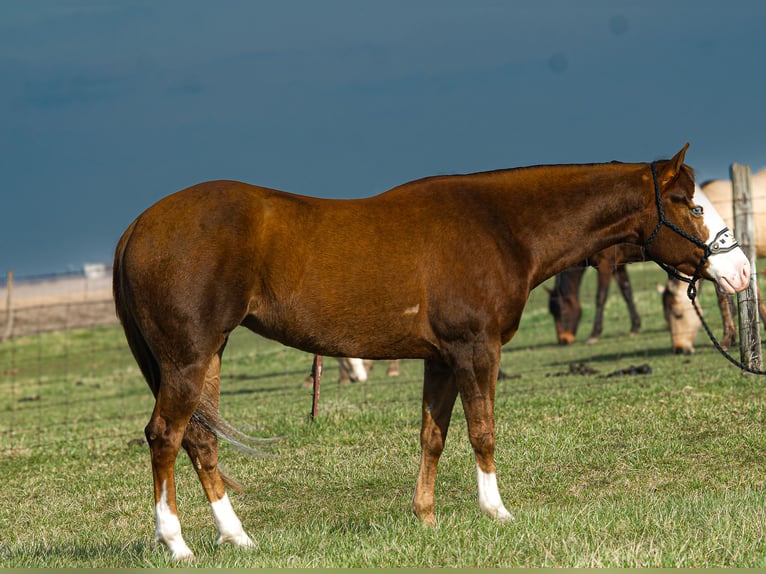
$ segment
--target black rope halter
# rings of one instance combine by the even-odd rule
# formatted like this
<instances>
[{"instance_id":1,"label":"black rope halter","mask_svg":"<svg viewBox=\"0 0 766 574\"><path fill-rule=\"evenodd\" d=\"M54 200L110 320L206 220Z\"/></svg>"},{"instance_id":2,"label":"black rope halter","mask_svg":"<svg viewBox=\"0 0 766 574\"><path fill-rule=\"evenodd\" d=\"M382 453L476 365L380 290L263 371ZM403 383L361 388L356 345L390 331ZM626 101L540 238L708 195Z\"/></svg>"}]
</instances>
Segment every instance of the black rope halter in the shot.
<instances>
[{"instance_id":1,"label":"black rope halter","mask_svg":"<svg viewBox=\"0 0 766 574\"><path fill-rule=\"evenodd\" d=\"M732 251L740 245L727 227L719 231L710 245L691 235L665 218L664 209L662 205L660 189L656 169L656 164L652 161L651 168L655 193L655 197L659 218L656 226L643 247L644 254L653 260L671 276L678 280L688 284L687 294L708 336L716 349L729 361L743 370L753 374L766 375L766 371L755 369L744 364L733 357L723 349L703 317L696 299L698 293L697 283L701 276L702 270L711 255ZM675 268L650 256L648 250L652 243L664 225L703 250L703 255L695 270L694 274L691 278L678 272Z\"/></svg>"},{"instance_id":2,"label":"black rope halter","mask_svg":"<svg viewBox=\"0 0 766 574\"><path fill-rule=\"evenodd\" d=\"M714 253L711 247L700 239L689 234L679 227L666 219L661 199L661 195L656 168L656 162L651 162L651 169L655 194L655 199L659 217L658 222L656 226L643 247L643 251L670 275L675 278L688 284L687 294L692 301L696 299L697 291L696 284L701 275L702 271L710 256ZM691 278L681 274L673 267L652 257L648 252L649 248L664 225L703 250L703 255L696 268L694 274ZM737 247L738 243L734 240L731 246L727 246L727 251ZM728 228L724 228L721 233L729 232Z\"/></svg>"}]
</instances>

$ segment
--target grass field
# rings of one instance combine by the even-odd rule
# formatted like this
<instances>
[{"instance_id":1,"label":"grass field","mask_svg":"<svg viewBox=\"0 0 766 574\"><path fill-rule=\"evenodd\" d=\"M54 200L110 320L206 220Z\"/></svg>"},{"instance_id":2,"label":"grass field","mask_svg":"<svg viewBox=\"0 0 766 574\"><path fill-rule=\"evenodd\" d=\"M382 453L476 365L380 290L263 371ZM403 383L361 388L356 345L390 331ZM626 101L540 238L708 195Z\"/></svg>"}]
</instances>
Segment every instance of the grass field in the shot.
<instances>
[{"instance_id":1,"label":"grass field","mask_svg":"<svg viewBox=\"0 0 766 574\"><path fill-rule=\"evenodd\" d=\"M461 407L457 405L437 484L437 528L424 528L409 509L419 458L421 362L403 360L401 377L386 380L384 364L376 366L368 383L339 387L335 363L327 359L317 422L310 422L311 390L302 387L312 357L241 331L234 332L223 363L222 414L248 433L281 439L266 449L274 456L253 459L223 444L221 464L246 487L230 497L257 551L215 546L215 528L202 492L185 454L178 458L179 506L186 540L197 556L195 565L208 567L295 566L349 567L644 566L766 566L766 498L764 488L766 395L761 377L745 376L716 353L701 332L694 357L672 356L655 286L664 276L652 263L629 267L644 328L639 336L628 337L629 323L623 302L614 292L608 304L603 338L598 344L557 347L543 289L534 290L517 336L504 350L496 405L498 481L506 505L516 519L501 525L481 515L478 508L474 464ZM154 543L152 486L148 448L140 440L154 402L116 327L29 336L0 345L0 521L0 567L134 567L171 565L168 552ZM585 308L579 339L584 340L590 330L595 272L587 273L583 296ZM703 304L716 334L721 330L710 284L703 291ZM651 374L612 376L608 374L648 363ZM570 366L582 363L598 372L590 375L570 374Z\"/></svg>"}]
</instances>

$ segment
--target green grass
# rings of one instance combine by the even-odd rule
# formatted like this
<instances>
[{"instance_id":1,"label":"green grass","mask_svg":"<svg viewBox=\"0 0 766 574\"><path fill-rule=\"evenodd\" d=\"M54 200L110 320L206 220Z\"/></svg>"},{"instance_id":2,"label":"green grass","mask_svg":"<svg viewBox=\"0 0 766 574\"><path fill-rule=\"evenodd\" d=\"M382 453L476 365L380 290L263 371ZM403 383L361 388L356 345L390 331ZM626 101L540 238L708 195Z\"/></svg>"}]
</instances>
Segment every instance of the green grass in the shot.
<instances>
[{"instance_id":1,"label":"green grass","mask_svg":"<svg viewBox=\"0 0 766 574\"><path fill-rule=\"evenodd\" d=\"M386 380L384 364L377 365L368 383L339 387L335 362L327 359L317 422L310 422L311 390L301 387L312 358L241 330L234 333L223 361L222 415L250 434L282 439L267 448L274 457L251 458L224 444L221 464L247 488L230 496L244 526L259 546L255 551L215 546L215 528L196 476L184 454L177 461L180 512L185 538L197 555L196 565L208 567L541 566L766 566L766 497L764 493L766 395L761 377L745 376L716 353L700 332L694 357L672 356L655 286L664 276L652 264L635 264L629 268L643 325L641 335L630 337L624 302L613 292L606 310L604 335L597 345L556 346L544 290L533 292L517 337L503 349L502 370L512 378L499 381L496 406L498 479L501 493L515 520L501 525L481 515L476 498L475 470L461 407L457 405L437 483L437 528L424 528L408 509L417 472L421 363L403 360L401 377ZM0 344L0 522L0 567L115 567L170 566L169 553L153 542L153 502L148 448L133 441L141 436L154 403L116 327L36 335ZM587 273L583 296L584 312L579 339L584 340L592 325L595 273ZM720 333L720 322L709 284L701 296L714 332ZM617 377L604 376L621 368L648 363L652 374ZM567 374L571 363L584 363L599 372L589 376Z\"/></svg>"}]
</instances>

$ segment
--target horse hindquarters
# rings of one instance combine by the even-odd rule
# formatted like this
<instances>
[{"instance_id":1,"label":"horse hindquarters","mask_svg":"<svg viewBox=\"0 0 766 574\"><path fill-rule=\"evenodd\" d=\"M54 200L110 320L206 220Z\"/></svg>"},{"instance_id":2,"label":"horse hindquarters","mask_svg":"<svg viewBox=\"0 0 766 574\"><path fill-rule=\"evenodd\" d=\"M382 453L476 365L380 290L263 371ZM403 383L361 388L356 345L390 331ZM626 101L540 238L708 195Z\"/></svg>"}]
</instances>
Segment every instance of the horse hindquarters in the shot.
<instances>
[{"instance_id":1,"label":"horse hindquarters","mask_svg":"<svg viewBox=\"0 0 766 574\"><path fill-rule=\"evenodd\" d=\"M177 510L174 465L181 445L188 452L210 504L219 533L219 541L248 546L253 545L231 507L224 485L232 483L217 469L218 447L216 433L222 422L218 415L220 361L225 341L210 341L199 346L202 351L191 352L192 347L180 342L193 340L192 333L175 333L175 342L160 334L168 331L168 325L163 329L153 323L143 325L139 319L138 308L145 312L151 309L156 299L135 300L125 265L124 251L133 229L131 225L118 245L114 266L114 287L115 305L132 352L156 400L153 412L144 432L150 447L155 499L155 539L167 546L175 560L190 558L194 555L183 539ZM167 320L164 313L153 313L157 321ZM194 329L185 322L184 329Z\"/></svg>"}]
</instances>

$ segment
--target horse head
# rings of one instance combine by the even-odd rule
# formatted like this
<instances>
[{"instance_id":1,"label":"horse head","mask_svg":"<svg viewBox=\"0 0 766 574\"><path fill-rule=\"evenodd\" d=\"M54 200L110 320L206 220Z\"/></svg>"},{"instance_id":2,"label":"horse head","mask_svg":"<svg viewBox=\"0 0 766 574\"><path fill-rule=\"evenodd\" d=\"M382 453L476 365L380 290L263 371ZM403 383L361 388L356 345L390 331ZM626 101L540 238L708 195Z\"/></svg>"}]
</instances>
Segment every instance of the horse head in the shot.
<instances>
[{"instance_id":1,"label":"horse head","mask_svg":"<svg viewBox=\"0 0 766 574\"><path fill-rule=\"evenodd\" d=\"M572 344L575 340L582 311L579 299L579 289L582 276L585 270L585 266L573 266L558 274L555 279L553 288L548 290L549 296L549 310L554 319L558 344L565 345Z\"/></svg>"},{"instance_id":2,"label":"horse head","mask_svg":"<svg viewBox=\"0 0 766 574\"><path fill-rule=\"evenodd\" d=\"M720 291L730 294L743 290L748 285L750 276L750 263L720 215L695 184L693 172L683 161L688 144L670 160L651 163L652 181L655 199L648 208L652 215L644 214L643 243L646 253L672 274L682 273L696 281L700 276L714 281Z\"/></svg>"}]
</instances>

